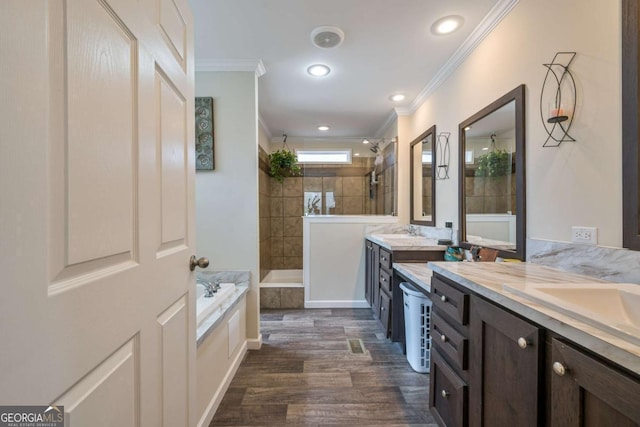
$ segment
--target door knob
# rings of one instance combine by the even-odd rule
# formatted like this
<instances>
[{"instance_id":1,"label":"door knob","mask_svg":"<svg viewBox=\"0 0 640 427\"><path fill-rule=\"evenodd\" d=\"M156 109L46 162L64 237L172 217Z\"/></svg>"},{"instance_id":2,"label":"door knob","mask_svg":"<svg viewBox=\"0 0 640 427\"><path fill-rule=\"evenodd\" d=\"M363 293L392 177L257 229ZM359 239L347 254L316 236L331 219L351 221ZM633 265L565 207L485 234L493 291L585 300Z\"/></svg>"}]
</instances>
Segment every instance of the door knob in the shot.
<instances>
[{"instance_id":1,"label":"door knob","mask_svg":"<svg viewBox=\"0 0 640 427\"><path fill-rule=\"evenodd\" d=\"M190 259L190 271L194 271L196 267L205 268L209 266L209 261L206 257L202 257L198 259L197 260L195 255L192 255Z\"/></svg>"}]
</instances>

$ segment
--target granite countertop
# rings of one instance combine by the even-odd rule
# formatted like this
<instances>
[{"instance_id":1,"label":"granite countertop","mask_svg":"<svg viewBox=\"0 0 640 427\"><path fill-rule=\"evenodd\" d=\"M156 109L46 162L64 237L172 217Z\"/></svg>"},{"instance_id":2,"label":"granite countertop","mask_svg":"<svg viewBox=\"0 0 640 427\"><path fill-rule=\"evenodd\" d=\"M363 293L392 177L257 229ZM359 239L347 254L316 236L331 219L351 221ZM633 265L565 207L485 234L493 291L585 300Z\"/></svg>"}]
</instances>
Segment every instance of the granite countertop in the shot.
<instances>
[{"instance_id":1,"label":"granite countertop","mask_svg":"<svg viewBox=\"0 0 640 427\"><path fill-rule=\"evenodd\" d=\"M394 263L393 268L398 272L428 293L429 295L431 292L431 284L432 270L428 267L426 263Z\"/></svg>"},{"instance_id":2,"label":"granite countertop","mask_svg":"<svg viewBox=\"0 0 640 427\"><path fill-rule=\"evenodd\" d=\"M428 264L417 264L409 270L415 278L429 274L427 270L431 270L508 309L570 340L635 373L640 376L640 346L610 333L593 325L588 324L558 311L502 289L504 284L518 285L560 283L566 284L603 283L611 283L588 276L568 273L531 263L496 263L436 262ZM406 269L406 264L399 266Z\"/></svg>"},{"instance_id":3,"label":"granite countertop","mask_svg":"<svg viewBox=\"0 0 640 427\"><path fill-rule=\"evenodd\" d=\"M368 234L365 238L391 251L445 251L448 247L445 245L437 245L437 239L428 238L423 236L411 236L407 234Z\"/></svg>"}]
</instances>

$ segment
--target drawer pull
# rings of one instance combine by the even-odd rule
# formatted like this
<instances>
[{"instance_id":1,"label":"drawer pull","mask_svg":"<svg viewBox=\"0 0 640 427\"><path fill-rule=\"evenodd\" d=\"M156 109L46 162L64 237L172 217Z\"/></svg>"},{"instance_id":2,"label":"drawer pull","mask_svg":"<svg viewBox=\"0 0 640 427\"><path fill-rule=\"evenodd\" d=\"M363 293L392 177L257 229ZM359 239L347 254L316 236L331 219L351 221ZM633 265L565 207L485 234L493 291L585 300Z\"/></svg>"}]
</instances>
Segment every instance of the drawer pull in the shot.
<instances>
[{"instance_id":1,"label":"drawer pull","mask_svg":"<svg viewBox=\"0 0 640 427\"><path fill-rule=\"evenodd\" d=\"M449 398L447 397L451 394L447 392L447 391L443 389L441 392L441 396L444 398Z\"/></svg>"},{"instance_id":2,"label":"drawer pull","mask_svg":"<svg viewBox=\"0 0 640 427\"><path fill-rule=\"evenodd\" d=\"M447 302L448 300L446 296L444 295L442 295L441 298L440 298L442 302Z\"/></svg>"},{"instance_id":3,"label":"drawer pull","mask_svg":"<svg viewBox=\"0 0 640 427\"><path fill-rule=\"evenodd\" d=\"M524 337L519 337L517 341L518 345L521 349L525 349L532 343L523 338Z\"/></svg>"},{"instance_id":4,"label":"drawer pull","mask_svg":"<svg viewBox=\"0 0 640 427\"><path fill-rule=\"evenodd\" d=\"M382 312L385 311L385 307L381 307L381 310Z\"/></svg>"},{"instance_id":5,"label":"drawer pull","mask_svg":"<svg viewBox=\"0 0 640 427\"><path fill-rule=\"evenodd\" d=\"M387 260L387 258L383 256L382 257L381 256L382 260L386 262Z\"/></svg>"},{"instance_id":6,"label":"drawer pull","mask_svg":"<svg viewBox=\"0 0 640 427\"><path fill-rule=\"evenodd\" d=\"M386 282L386 278L382 277L381 280L381 281Z\"/></svg>"},{"instance_id":7,"label":"drawer pull","mask_svg":"<svg viewBox=\"0 0 640 427\"><path fill-rule=\"evenodd\" d=\"M559 362L554 362L552 366L554 373L558 375L559 376L563 376L565 375L567 370L563 364Z\"/></svg>"},{"instance_id":8,"label":"drawer pull","mask_svg":"<svg viewBox=\"0 0 640 427\"><path fill-rule=\"evenodd\" d=\"M445 335L441 335L441 340L442 342L446 342L447 341L447 337Z\"/></svg>"}]
</instances>

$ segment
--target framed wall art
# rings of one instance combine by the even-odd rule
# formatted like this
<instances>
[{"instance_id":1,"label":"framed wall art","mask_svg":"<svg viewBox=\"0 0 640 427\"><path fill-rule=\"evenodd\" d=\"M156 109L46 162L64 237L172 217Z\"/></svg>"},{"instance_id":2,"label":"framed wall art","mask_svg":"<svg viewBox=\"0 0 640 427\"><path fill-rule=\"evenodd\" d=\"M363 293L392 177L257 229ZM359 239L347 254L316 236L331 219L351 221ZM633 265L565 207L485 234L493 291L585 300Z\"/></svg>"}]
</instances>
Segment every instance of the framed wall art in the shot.
<instances>
[{"instance_id":1,"label":"framed wall art","mask_svg":"<svg viewBox=\"0 0 640 427\"><path fill-rule=\"evenodd\" d=\"M195 156L196 170L214 170L214 144L213 121L213 97L195 97L195 125L196 129L195 134L195 147L196 151Z\"/></svg>"}]
</instances>

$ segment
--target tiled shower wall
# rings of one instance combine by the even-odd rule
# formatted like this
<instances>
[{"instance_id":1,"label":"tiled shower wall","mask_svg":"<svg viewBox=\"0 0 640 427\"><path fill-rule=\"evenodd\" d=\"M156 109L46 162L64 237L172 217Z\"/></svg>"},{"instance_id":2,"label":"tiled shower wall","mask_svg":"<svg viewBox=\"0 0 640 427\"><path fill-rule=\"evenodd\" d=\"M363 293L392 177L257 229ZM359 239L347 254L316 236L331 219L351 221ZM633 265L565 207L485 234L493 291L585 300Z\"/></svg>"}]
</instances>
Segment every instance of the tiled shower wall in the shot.
<instances>
[{"instance_id":1,"label":"tiled shower wall","mask_svg":"<svg viewBox=\"0 0 640 427\"><path fill-rule=\"evenodd\" d=\"M371 184L371 172L374 166L374 158L354 158L351 165L302 165L303 176L285 178L282 184L268 176L268 156L261 147L259 151L260 163L260 230L261 278L265 276L269 270L288 269L302 269L302 216L306 214L356 215L368 214L390 215L394 210L395 166L393 150L389 150L390 155L385 154L385 162L378 170L377 184Z\"/></svg>"},{"instance_id":2,"label":"tiled shower wall","mask_svg":"<svg viewBox=\"0 0 640 427\"><path fill-rule=\"evenodd\" d=\"M270 206L270 181L271 179L268 174L268 157L265 151L260 146L259 153L259 231L260 253L260 280L262 281L271 269L271 251Z\"/></svg>"},{"instance_id":3,"label":"tiled shower wall","mask_svg":"<svg viewBox=\"0 0 640 427\"><path fill-rule=\"evenodd\" d=\"M515 174L495 177L483 177L467 176L465 179L466 213L474 214L477 213L505 213L509 211L516 215L516 181Z\"/></svg>"}]
</instances>

